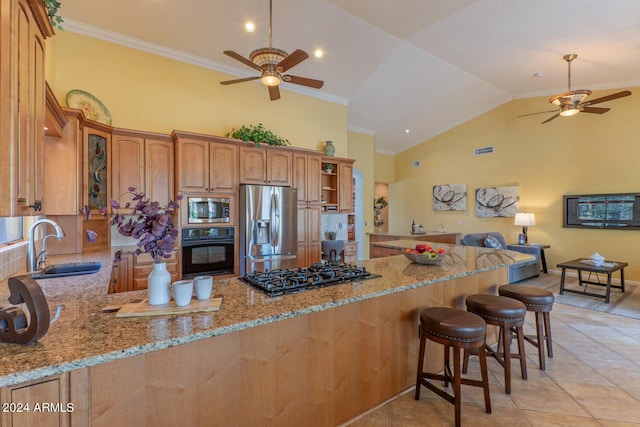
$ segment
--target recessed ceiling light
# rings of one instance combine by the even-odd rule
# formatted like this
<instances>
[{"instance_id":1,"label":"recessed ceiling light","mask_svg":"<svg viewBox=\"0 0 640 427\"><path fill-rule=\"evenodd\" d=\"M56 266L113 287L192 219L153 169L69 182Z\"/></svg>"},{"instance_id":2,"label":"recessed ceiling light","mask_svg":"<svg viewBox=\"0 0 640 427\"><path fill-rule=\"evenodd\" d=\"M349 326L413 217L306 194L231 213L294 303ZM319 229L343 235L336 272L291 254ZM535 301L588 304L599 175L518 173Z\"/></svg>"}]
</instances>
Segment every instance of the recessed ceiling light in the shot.
<instances>
[{"instance_id":1,"label":"recessed ceiling light","mask_svg":"<svg viewBox=\"0 0 640 427\"><path fill-rule=\"evenodd\" d=\"M250 21L248 21L244 26L246 32L254 32L256 28L254 23Z\"/></svg>"},{"instance_id":2,"label":"recessed ceiling light","mask_svg":"<svg viewBox=\"0 0 640 427\"><path fill-rule=\"evenodd\" d=\"M533 74L533 77L538 78L540 78L544 76L544 73L542 72L537 72Z\"/></svg>"},{"instance_id":3,"label":"recessed ceiling light","mask_svg":"<svg viewBox=\"0 0 640 427\"><path fill-rule=\"evenodd\" d=\"M317 58L322 58L324 55L324 51L322 49L318 48L314 50L314 56Z\"/></svg>"},{"instance_id":4,"label":"recessed ceiling light","mask_svg":"<svg viewBox=\"0 0 640 427\"><path fill-rule=\"evenodd\" d=\"M406 134L410 133L410 129L405 129L404 132Z\"/></svg>"}]
</instances>

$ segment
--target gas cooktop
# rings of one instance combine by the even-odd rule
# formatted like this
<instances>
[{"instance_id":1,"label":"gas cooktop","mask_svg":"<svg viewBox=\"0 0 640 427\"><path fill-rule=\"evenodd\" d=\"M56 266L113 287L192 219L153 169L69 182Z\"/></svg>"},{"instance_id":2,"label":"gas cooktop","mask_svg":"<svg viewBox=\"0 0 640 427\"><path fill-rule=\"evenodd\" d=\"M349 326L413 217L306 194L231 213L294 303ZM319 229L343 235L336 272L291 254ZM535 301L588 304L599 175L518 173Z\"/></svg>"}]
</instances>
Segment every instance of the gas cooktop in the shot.
<instances>
[{"instance_id":1,"label":"gas cooktop","mask_svg":"<svg viewBox=\"0 0 640 427\"><path fill-rule=\"evenodd\" d=\"M242 278L245 282L258 289L270 296L276 296L293 293L312 288L322 287L359 280L364 280L381 277L367 272L365 268L351 264L340 262L329 262L325 263L315 263L307 268L273 270L265 272L254 272L245 274Z\"/></svg>"}]
</instances>

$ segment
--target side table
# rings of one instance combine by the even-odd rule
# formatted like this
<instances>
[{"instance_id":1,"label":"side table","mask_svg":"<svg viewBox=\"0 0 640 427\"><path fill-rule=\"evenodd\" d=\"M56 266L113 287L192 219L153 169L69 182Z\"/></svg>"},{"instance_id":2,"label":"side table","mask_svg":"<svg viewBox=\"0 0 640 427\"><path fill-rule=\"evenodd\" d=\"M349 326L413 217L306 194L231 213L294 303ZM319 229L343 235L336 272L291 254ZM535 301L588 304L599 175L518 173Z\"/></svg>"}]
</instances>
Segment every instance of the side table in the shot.
<instances>
[{"instance_id":1,"label":"side table","mask_svg":"<svg viewBox=\"0 0 640 427\"><path fill-rule=\"evenodd\" d=\"M628 266L627 262L606 261L606 265L595 265L588 263L588 259L581 258L557 264L557 267L562 269L559 295L562 295L564 291L580 294L587 295L595 297L604 298L606 303L610 303L610 292L611 288L621 289L623 293L625 292L624 273L624 268ZM579 286L590 284L606 287L606 295L587 292L586 285L584 291L580 291L569 289L565 289L565 273L567 269L576 270L578 271ZM607 284L582 279L582 271L607 274ZM620 271L620 286L615 286L611 284L612 280L612 274L617 271Z\"/></svg>"},{"instance_id":2,"label":"side table","mask_svg":"<svg viewBox=\"0 0 640 427\"><path fill-rule=\"evenodd\" d=\"M550 245L537 243L529 243L522 245L515 243L513 244L508 245L510 246L527 247L535 247L540 248L540 250L541 264L543 273L548 273L544 249L550 249Z\"/></svg>"}]
</instances>

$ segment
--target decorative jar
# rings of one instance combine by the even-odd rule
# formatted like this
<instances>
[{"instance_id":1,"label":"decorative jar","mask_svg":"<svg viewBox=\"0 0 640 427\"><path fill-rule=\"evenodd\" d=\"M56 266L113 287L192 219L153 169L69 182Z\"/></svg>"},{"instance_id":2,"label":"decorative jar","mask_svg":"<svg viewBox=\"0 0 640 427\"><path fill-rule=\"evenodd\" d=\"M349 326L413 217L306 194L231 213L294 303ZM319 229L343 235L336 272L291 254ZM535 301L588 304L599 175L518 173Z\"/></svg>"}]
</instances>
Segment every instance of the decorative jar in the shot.
<instances>
[{"instance_id":1,"label":"decorative jar","mask_svg":"<svg viewBox=\"0 0 640 427\"><path fill-rule=\"evenodd\" d=\"M334 156L335 152L335 146L333 145L333 141L325 141L325 143L324 152L326 156Z\"/></svg>"}]
</instances>

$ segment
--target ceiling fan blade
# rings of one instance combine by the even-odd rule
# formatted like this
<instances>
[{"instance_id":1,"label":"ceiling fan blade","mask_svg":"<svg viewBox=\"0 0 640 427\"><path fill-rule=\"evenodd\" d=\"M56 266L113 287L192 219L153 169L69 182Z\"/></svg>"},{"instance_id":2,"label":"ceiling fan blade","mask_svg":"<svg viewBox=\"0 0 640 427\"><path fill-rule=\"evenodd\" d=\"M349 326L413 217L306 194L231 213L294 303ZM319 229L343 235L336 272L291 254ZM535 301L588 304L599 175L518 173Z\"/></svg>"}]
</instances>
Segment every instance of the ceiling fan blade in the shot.
<instances>
[{"instance_id":1,"label":"ceiling fan blade","mask_svg":"<svg viewBox=\"0 0 640 427\"><path fill-rule=\"evenodd\" d=\"M285 58L277 64L276 69L281 73L286 71L303 61L309 57L307 53L300 49L296 49L295 51L290 54Z\"/></svg>"},{"instance_id":2,"label":"ceiling fan blade","mask_svg":"<svg viewBox=\"0 0 640 427\"><path fill-rule=\"evenodd\" d=\"M580 107L580 111L582 112L589 113L601 114L605 113L610 110L610 108L592 107L587 106L585 107Z\"/></svg>"},{"instance_id":3,"label":"ceiling fan blade","mask_svg":"<svg viewBox=\"0 0 640 427\"><path fill-rule=\"evenodd\" d=\"M547 123L549 122L556 118L560 115L559 111L558 113L553 116L552 116L546 120L540 123L543 124Z\"/></svg>"},{"instance_id":4,"label":"ceiling fan blade","mask_svg":"<svg viewBox=\"0 0 640 427\"><path fill-rule=\"evenodd\" d=\"M310 87L318 89L322 88L324 82L320 80L311 79L292 75L283 76L284 81L296 84Z\"/></svg>"},{"instance_id":5,"label":"ceiling fan blade","mask_svg":"<svg viewBox=\"0 0 640 427\"><path fill-rule=\"evenodd\" d=\"M558 112L558 110L556 109L554 110L544 111L533 113L532 113L521 115L515 116L518 117L524 117L534 115L550 113L554 112Z\"/></svg>"},{"instance_id":6,"label":"ceiling fan blade","mask_svg":"<svg viewBox=\"0 0 640 427\"><path fill-rule=\"evenodd\" d=\"M231 80L219 82L223 85L228 85L238 83L255 80L260 79L260 76L256 76L254 77L250 77L238 79Z\"/></svg>"},{"instance_id":7,"label":"ceiling fan blade","mask_svg":"<svg viewBox=\"0 0 640 427\"><path fill-rule=\"evenodd\" d=\"M586 106L595 104L605 102L623 97L631 95L631 91L622 91L617 93L616 93L599 98L584 102L585 103L581 104Z\"/></svg>"},{"instance_id":8,"label":"ceiling fan blade","mask_svg":"<svg viewBox=\"0 0 640 427\"><path fill-rule=\"evenodd\" d=\"M223 53L255 69L259 71L263 71L262 70L259 66L248 59L244 57L233 51L227 50L223 52Z\"/></svg>"},{"instance_id":9,"label":"ceiling fan blade","mask_svg":"<svg viewBox=\"0 0 640 427\"><path fill-rule=\"evenodd\" d=\"M270 86L268 87L269 91L270 99L273 101L280 99L280 94L279 87L277 86Z\"/></svg>"}]
</instances>

